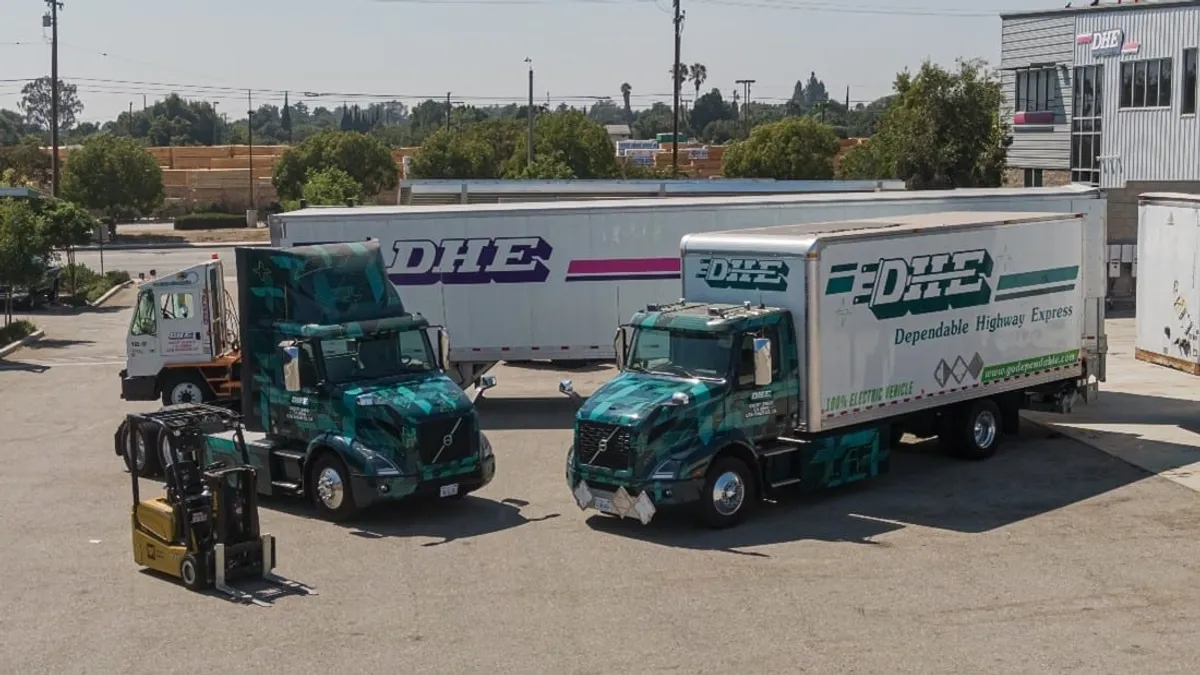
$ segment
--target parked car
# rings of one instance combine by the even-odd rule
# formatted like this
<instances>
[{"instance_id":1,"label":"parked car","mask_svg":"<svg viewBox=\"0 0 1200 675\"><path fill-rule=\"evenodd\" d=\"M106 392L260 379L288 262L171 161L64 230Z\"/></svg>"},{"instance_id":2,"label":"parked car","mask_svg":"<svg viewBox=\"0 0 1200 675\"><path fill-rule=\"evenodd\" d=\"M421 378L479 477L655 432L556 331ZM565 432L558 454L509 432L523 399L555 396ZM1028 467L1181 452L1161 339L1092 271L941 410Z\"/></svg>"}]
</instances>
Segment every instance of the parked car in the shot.
<instances>
[{"instance_id":1,"label":"parked car","mask_svg":"<svg viewBox=\"0 0 1200 675\"><path fill-rule=\"evenodd\" d=\"M38 264L41 269L38 279L35 283L27 287L19 286L12 288L7 284L0 283L0 302L6 302L11 294L15 305L31 309L51 303L57 298L60 286L60 280L63 268L44 258L38 258Z\"/></svg>"}]
</instances>

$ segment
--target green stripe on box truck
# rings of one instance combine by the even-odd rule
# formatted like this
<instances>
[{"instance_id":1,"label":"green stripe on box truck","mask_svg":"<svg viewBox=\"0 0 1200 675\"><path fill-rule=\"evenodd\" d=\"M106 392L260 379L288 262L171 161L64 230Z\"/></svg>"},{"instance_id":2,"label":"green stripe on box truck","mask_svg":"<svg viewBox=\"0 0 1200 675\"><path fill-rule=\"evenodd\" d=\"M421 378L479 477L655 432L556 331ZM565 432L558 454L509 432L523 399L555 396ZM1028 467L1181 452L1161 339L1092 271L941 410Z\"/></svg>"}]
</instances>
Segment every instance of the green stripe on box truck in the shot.
<instances>
[{"instance_id":1,"label":"green stripe on box truck","mask_svg":"<svg viewBox=\"0 0 1200 675\"><path fill-rule=\"evenodd\" d=\"M1079 266L1068 266L1021 273L1002 275L999 279L997 285L997 291L1001 291L1013 289L1075 281L1078 276Z\"/></svg>"},{"instance_id":2,"label":"green stripe on box truck","mask_svg":"<svg viewBox=\"0 0 1200 675\"><path fill-rule=\"evenodd\" d=\"M1079 360L1079 350L1075 349L1053 354L1000 364L986 366L980 375L980 382L989 382L1028 374L1064 366L1072 365Z\"/></svg>"}]
</instances>

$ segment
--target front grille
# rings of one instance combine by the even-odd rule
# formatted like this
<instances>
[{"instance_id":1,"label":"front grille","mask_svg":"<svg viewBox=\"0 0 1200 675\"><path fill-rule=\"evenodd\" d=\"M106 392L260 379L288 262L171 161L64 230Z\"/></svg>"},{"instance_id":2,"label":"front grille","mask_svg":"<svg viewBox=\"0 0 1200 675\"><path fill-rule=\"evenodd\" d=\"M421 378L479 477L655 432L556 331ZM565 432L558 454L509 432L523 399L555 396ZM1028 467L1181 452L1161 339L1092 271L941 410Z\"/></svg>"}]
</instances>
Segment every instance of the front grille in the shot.
<instances>
[{"instance_id":1,"label":"front grille","mask_svg":"<svg viewBox=\"0 0 1200 675\"><path fill-rule=\"evenodd\" d=\"M581 464L616 470L631 469L631 432L629 428L615 425L589 422L581 422L577 434L576 457ZM606 441L602 451L601 443Z\"/></svg>"},{"instance_id":2,"label":"front grille","mask_svg":"<svg viewBox=\"0 0 1200 675\"><path fill-rule=\"evenodd\" d=\"M475 426L469 415L459 418L450 418L426 422L418 426L418 439L422 464L428 466L436 464L443 464L469 457L474 451ZM449 444L443 449L446 437L452 433Z\"/></svg>"}]
</instances>

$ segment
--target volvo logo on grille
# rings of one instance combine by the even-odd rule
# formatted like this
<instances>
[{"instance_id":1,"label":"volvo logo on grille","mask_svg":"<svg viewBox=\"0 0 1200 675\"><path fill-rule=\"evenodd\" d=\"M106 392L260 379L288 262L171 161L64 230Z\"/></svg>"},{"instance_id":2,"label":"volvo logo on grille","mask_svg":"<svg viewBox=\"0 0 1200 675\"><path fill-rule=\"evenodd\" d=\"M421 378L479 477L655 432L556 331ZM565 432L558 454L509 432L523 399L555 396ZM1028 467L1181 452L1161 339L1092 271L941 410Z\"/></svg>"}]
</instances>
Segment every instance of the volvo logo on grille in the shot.
<instances>
[{"instance_id":1,"label":"volvo logo on grille","mask_svg":"<svg viewBox=\"0 0 1200 675\"><path fill-rule=\"evenodd\" d=\"M604 438L599 441L598 446L598 454L604 453L607 449L608 442L608 438Z\"/></svg>"},{"instance_id":2,"label":"volvo logo on grille","mask_svg":"<svg viewBox=\"0 0 1200 675\"><path fill-rule=\"evenodd\" d=\"M448 448L452 444L453 440L453 433L445 435L442 439L442 448Z\"/></svg>"}]
</instances>

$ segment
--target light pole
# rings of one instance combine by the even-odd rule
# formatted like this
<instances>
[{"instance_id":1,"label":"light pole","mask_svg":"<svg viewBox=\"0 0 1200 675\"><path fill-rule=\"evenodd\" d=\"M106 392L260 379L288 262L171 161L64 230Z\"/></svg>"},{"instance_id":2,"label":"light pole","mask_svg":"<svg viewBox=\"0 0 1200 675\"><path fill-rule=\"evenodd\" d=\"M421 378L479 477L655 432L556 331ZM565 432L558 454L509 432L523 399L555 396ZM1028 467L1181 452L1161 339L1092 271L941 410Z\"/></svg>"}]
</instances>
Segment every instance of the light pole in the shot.
<instances>
[{"instance_id":1,"label":"light pole","mask_svg":"<svg viewBox=\"0 0 1200 675\"><path fill-rule=\"evenodd\" d=\"M52 169L52 196L57 198L59 194L60 171L59 150L59 112L60 96L58 74L58 30L57 13L62 7L62 2L55 0L45 0L51 12L43 18L43 27L48 23L51 30L51 121Z\"/></svg>"},{"instance_id":2,"label":"light pole","mask_svg":"<svg viewBox=\"0 0 1200 675\"><path fill-rule=\"evenodd\" d=\"M527 156L527 164L532 165L534 161L534 108L533 104L534 88L534 74L531 58L526 57L524 61L528 64L528 123Z\"/></svg>"},{"instance_id":3,"label":"light pole","mask_svg":"<svg viewBox=\"0 0 1200 675\"><path fill-rule=\"evenodd\" d=\"M756 81L752 79L738 79L736 83L744 86L744 96L742 106L742 111L744 120L746 137L749 137L751 128L749 114L749 109L751 85Z\"/></svg>"}]
</instances>

